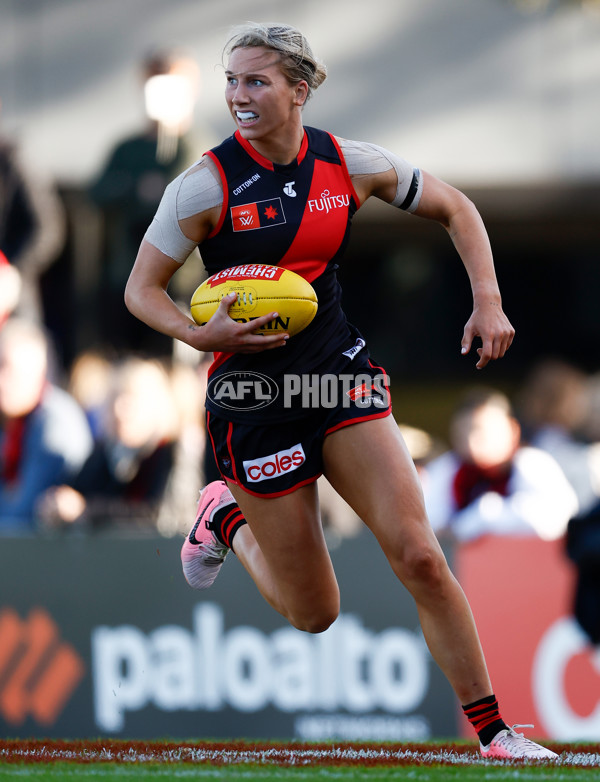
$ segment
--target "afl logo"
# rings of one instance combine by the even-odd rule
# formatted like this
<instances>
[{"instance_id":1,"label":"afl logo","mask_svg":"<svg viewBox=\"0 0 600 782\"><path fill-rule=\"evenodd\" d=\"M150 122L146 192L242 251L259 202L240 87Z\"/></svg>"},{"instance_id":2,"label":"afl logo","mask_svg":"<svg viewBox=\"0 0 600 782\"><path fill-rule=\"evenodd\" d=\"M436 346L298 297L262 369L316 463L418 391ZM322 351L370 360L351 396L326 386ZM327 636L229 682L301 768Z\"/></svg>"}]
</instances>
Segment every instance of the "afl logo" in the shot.
<instances>
[{"instance_id":1,"label":"afl logo","mask_svg":"<svg viewBox=\"0 0 600 782\"><path fill-rule=\"evenodd\" d=\"M273 379L261 373L236 371L227 373L210 381L207 388L207 397L214 404L228 410L248 411L260 409L268 406L277 398L279 391L278 387Z\"/></svg>"}]
</instances>

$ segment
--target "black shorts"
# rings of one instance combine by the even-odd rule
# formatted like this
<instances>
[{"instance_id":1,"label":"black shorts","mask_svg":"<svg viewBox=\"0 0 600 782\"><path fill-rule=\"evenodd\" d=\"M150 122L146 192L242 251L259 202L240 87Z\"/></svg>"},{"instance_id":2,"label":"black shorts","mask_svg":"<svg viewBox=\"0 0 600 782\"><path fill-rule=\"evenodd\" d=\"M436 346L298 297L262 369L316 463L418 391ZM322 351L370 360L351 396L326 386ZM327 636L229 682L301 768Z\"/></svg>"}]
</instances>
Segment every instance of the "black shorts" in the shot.
<instances>
[{"instance_id":1,"label":"black shorts","mask_svg":"<svg viewBox=\"0 0 600 782\"><path fill-rule=\"evenodd\" d=\"M343 427L361 422L385 417L391 413L391 403L389 391L389 379L381 368L370 366L357 373L358 384L339 384L339 393L325 394L326 405L291 420L269 425L256 425L233 422L207 411L207 428L217 465L224 479L234 482L246 491L256 496L275 497L289 493L302 486L317 480L323 471L322 446L326 436ZM325 376L325 383L331 377L330 389L335 385L334 376Z\"/></svg>"}]
</instances>

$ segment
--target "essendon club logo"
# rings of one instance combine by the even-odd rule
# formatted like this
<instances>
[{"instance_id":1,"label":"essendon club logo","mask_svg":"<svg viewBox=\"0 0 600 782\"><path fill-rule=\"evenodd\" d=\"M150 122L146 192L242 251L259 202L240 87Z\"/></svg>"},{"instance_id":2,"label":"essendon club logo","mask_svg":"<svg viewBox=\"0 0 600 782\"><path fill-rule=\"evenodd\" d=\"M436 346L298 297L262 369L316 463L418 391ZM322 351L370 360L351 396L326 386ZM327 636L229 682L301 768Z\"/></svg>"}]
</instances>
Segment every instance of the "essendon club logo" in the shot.
<instances>
[{"instance_id":1,"label":"essendon club logo","mask_svg":"<svg viewBox=\"0 0 600 782\"><path fill-rule=\"evenodd\" d=\"M231 214L234 232L265 228L285 223L286 221L282 205L281 198L277 198L231 207Z\"/></svg>"},{"instance_id":2,"label":"essendon club logo","mask_svg":"<svg viewBox=\"0 0 600 782\"><path fill-rule=\"evenodd\" d=\"M40 608L33 608L24 622L11 608L0 611L0 716L10 725L21 725L29 715L42 725L53 725L84 674L84 664L80 657L70 645L61 640L57 626L47 612Z\"/></svg>"}]
</instances>

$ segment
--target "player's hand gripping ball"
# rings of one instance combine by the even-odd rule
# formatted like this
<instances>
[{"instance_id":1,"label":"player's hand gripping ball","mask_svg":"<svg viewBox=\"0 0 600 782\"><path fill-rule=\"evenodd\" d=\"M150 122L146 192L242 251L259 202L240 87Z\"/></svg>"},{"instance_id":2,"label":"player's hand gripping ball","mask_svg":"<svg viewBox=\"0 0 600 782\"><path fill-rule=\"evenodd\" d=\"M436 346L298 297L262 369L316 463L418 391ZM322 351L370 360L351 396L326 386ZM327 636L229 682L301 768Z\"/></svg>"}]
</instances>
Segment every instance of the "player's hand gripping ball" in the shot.
<instances>
[{"instance_id":1,"label":"player's hand gripping ball","mask_svg":"<svg viewBox=\"0 0 600 782\"><path fill-rule=\"evenodd\" d=\"M190 307L192 318L200 325L205 325L216 310L222 298L233 292L237 292L237 298L229 308L229 316L237 322L244 323L274 312L278 312L278 317L255 331L260 334L287 333L292 336L303 330L313 319L317 311L318 301L313 287L300 275L288 269L276 266L261 264L246 264L225 269L208 278L197 288L192 297Z\"/></svg>"}]
</instances>

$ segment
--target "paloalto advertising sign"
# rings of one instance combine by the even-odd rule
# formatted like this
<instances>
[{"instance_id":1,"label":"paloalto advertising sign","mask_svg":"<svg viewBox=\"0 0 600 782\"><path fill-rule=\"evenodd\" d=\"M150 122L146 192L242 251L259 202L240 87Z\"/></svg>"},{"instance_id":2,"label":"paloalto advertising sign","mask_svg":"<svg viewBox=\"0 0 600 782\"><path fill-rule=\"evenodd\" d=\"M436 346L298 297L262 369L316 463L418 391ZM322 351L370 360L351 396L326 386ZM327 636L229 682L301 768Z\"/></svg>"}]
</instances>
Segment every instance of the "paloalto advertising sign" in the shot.
<instances>
[{"instance_id":1,"label":"paloalto advertising sign","mask_svg":"<svg viewBox=\"0 0 600 782\"><path fill-rule=\"evenodd\" d=\"M0 552L0 734L5 736L90 737L106 735L134 738L170 737L339 739L358 740L414 740L457 734L456 698L426 649L413 600L396 580L372 536L366 534L342 543L332 554L342 593L342 611L336 622L324 633L313 635L295 630L267 605L236 558L230 556L213 588L203 593L189 588L182 576L179 557L180 541L154 538L126 539L107 535L2 541Z\"/></svg>"},{"instance_id":2,"label":"paloalto advertising sign","mask_svg":"<svg viewBox=\"0 0 600 782\"><path fill-rule=\"evenodd\" d=\"M92 649L95 723L102 732L113 733L126 731L129 716L150 706L165 712L217 712L226 709L250 716L269 708L294 716L294 733L302 738L321 737L325 727L342 718L355 734L368 723L365 719L353 721L350 715L370 715L370 733L390 732L423 738L431 733L426 715L419 714L430 683L429 669L431 662L421 634L401 627L389 627L379 633L368 630L357 615L341 615L331 628L320 635L310 635L285 626L269 633L258 627L243 624L225 630L225 610L215 603L205 602L194 606L191 629L172 625L161 626L146 635L134 626L96 627L92 633Z\"/></svg>"}]
</instances>

